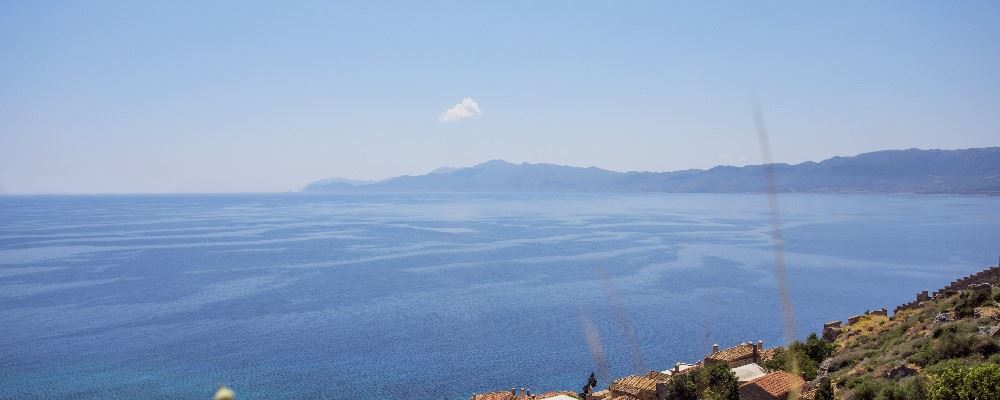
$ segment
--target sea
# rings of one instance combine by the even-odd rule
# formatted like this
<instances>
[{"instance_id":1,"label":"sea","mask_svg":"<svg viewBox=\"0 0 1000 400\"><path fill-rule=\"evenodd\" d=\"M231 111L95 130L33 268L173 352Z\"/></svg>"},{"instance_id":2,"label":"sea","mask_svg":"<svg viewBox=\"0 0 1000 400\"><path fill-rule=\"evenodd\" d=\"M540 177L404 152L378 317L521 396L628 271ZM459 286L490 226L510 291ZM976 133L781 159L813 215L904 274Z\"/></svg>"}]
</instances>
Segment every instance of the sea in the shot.
<instances>
[{"instance_id":1,"label":"sea","mask_svg":"<svg viewBox=\"0 0 1000 400\"><path fill-rule=\"evenodd\" d=\"M934 290L959 277L997 264L1000 253L1000 197L851 194L782 194L774 211L763 194L446 194L336 195L289 194L29 196L0 196L0 399L209 399L220 384L234 388L238 399L468 399L473 393L524 387L536 393L552 390L579 390L593 370L603 388L614 378L699 361L715 343L723 347L761 339L768 348L822 330L822 323L909 301L921 290ZM776 260L785 259L789 312L783 315Z\"/></svg>"}]
</instances>

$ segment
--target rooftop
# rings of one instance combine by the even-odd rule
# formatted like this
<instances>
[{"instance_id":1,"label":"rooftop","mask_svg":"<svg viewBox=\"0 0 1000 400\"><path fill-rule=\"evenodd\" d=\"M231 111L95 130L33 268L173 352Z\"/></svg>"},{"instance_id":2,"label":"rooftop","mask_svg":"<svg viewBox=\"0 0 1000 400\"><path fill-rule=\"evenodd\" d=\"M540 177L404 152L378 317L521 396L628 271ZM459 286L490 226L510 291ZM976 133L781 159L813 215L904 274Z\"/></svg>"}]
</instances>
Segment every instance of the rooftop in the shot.
<instances>
[{"instance_id":1,"label":"rooftop","mask_svg":"<svg viewBox=\"0 0 1000 400\"><path fill-rule=\"evenodd\" d=\"M764 350L759 352L759 362L766 361L774 357L781 348L782 347L776 347Z\"/></svg>"},{"instance_id":2,"label":"rooftop","mask_svg":"<svg viewBox=\"0 0 1000 400\"><path fill-rule=\"evenodd\" d=\"M474 395L473 394L472 400L512 400L516 398L510 391L499 391L497 392L492 392Z\"/></svg>"},{"instance_id":3,"label":"rooftop","mask_svg":"<svg viewBox=\"0 0 1000 400\"><path fill-rule=\"evenodd\" d=\"M787 395L792 388L801 388L805 382L801 377L784 371L776 371L762 376L743 384L740 389L751 386L757 386L770 395L774 397L781 397Z\"/></svg>"},{"instance_id":4,"label":"rooftop","mask_svg":"<svg viewBox=\"0 0 1000 400\"><path fill-rule=\"evenodd\" d=\"M754 344L748 342L713 353L706 357L708 359L718 361L730 362L750 357L753 355Z\"/></svg>"},{"instance_id":5,"label":"rooftop","mask_svg":"<svg viewBox=\"0 0 1000 400\"><path fill-rule=\"evenodd\" d=\"M732 371L736 376L739 382L747 382L767 374L767 370L755 363L745 365L735 368L733 368Z\"/></svg>"},{"instance_id":6,"label":"rooftop","mask_svg":"<svg viewBox=\"0 0 1000 400\"><path fill-rule=\"evenodd\" d=\"M661 382L665 382L669 381L672 374L672 370L668 370L664 371L650 371L644 376L655 381Z\"/></svg>"},{"instance_id":7,"label":"rooftop","mask_svg":"<svg viewBox=\"0 0 1000 400\"><path fill-rule=\"evenodd\" d=\"M553 395L549 396L545 396L548 394L544 394L537 399L541 400L578 400L576 397L561 393Z\"/></svg>"},{"instance_id":8,"label":"rooftop","mask_svg":"<svg viewBox=\"0 0 1000 400\"><path fill-rule=\"evenodd\" d=\"M637 395L643 391L655 391L656 389L657 381L644 376L629 375L614 381L610 386L610 390L614 392L620 392L632 395Z\"/></svg>"}]
</instances>

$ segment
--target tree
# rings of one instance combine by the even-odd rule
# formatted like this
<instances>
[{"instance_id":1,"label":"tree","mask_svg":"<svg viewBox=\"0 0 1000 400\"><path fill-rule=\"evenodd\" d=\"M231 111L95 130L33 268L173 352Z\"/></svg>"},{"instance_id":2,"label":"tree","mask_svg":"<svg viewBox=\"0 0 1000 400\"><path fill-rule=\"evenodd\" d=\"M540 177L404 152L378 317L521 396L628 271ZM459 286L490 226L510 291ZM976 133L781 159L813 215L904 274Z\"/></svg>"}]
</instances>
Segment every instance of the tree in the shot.
<instances>
[{"instance_id":1,"label":"tree","mask_svg":"<svg viewBox=\"0 0 1000 400\"><path fill-rule=\"evenodd\" d=\"M771 370L781 370L798 374L808 381L815 379L817 375L819 365L835 351L835 345L825 342L812 332L805 342L797 341L792 342L786 349L779 349L772 359L764 362L762 366Z\"/></svg>"},{"instance_id":2,"label":"tree","mask_svg":"<svg viewBox=\"0 0 1000 400\"><path fill-rule=\"evenodd\" d=\"M675 374L665 386L663 393L658 393L658 397L662 400L698 400L699 396L698 384L695 378L695 374L688 373L686 374Z\"/></svg>"},{"instance_id":3,"label":"tree","mask_svg":"<svg viewBox=\"0 0 1000 400\"><path fill-rule=\"evenodd\" d=\"M801 342L796 341L786 349L779 349L772 358L765 362L762 366L771 370L780 370L798 374L808 381L815 379L818 373L818 363L811 358L807 353L805 345Z\"/></svg>"},{"instance_id":4,"label":"tree","mask_svg":"<svg viewBox=\"0 0 1000 400\"><path fill-rule=\"evenodd\" d=\"M835 349L835 345L826 342L820 339L815 333L811 333L808 337L806 342L802 345L802 349L806 355L816 363L819 364L833 353Z\"/></svg>"},{"instance_id":5,"label":"tree","mask_svg":"<svg viewBox=\"0 0 1000 400\"><path fill-rule=\"evenodd\" d=\"M588 395L592 393L594 388L597 386L597 381L596 376L594 372L592 372L589 377L586 384L583 387L581 393L580 391L580 396L582 399L586 399Z\"/></svg>"},{"instance_id":6,"label":"tree","mask_svg":"<svg viewBox=\"0 0 1000 400\"><path fill-rule=\"evenodd\" d=\"M657 394L659 398L665 400L695 400L700 399L723 400L739 400L738 379L726 364L713 364L699 368L696 372L681 374L675 374L665 386L663 391Z\"/></svg>"},{"instance_id":7,"label":"tree","mask_svg":"<svg viewBox=\"0 0 1000 400\"><path fill-rule=\"evenodd\" d=\"M704 376L707 386L706 390L709 390L716 396L713 398L729 400L739 400L739 388L738 379L729 367L725 364L714 364L704 368Z\"/></svg>"}]
</instances>

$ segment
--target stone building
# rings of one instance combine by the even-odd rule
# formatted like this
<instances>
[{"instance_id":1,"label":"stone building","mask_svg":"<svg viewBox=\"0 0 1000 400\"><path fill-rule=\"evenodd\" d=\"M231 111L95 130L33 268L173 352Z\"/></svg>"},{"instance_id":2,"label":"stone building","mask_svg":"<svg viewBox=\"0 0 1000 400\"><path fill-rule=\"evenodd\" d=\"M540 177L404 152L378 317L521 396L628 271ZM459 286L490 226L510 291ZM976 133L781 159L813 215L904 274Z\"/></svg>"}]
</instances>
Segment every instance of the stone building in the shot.
<instances>
[{"instance_id":1,"label":"stone building","mask_svg":"<svg viewBox=\"0 0 1000 400\"><path fill-rule=\"evenodd\" d=\"M843 329L842 326L842 321L832 321L824 324L823 328L822 337L824 341L831 342L835 341L836 339L841 333Z\"/></svg>"},{"instance_id":2,"label":"stone building","mask_svg":"<svg viewBox=\"0 0 1000 400\"><path fill-rule=\"evenodd\" d=\"M611 399L634 400L657 400L657 386L666 383L651 378L647 376L630 375L614 381L609 388Z\"/></svg>"},{"instance_id":3,"label":"stone building","mask_svg":"<svg viewBox=\"0 0 1000 400\"><path fill-rule=\"evenodd\" d=\"M763 345L763 341L760 339L757 343L747 342L720 351L718 345L713 345L712 353L707 356L704 360L704 365L709 365L721 363L727 364L730 368L734 368L753 363L760 363L771 355L773 355L773 349L768 350L764 350Z\"/></svg>"},{"instance_id":4,"label":"stone building","mask_svg":"<svg viewBox=\"0 0 1000 400\"><path fill-rule=\"evenodd\" d=\"M519 392L516 388L513 388L508 391L498 391L472 395L471 400L531 400L536 398L536 396L532 396L529 389L521 388Z\"/></svg>"},{"instance_id":5,"label":"stone building","mask_svg":"<svg viewBox=\"0 0 1000 400\"><path fill-rule=\"evenodd\" d=\"M508 391L500 391L477 394L472 395L471 400L567 400L571 399L576 400L576 393L565 391L553 391L540 394L532 394L530 389L520 388L520 390L513 388Z\"/></svg>"}]
</instances>

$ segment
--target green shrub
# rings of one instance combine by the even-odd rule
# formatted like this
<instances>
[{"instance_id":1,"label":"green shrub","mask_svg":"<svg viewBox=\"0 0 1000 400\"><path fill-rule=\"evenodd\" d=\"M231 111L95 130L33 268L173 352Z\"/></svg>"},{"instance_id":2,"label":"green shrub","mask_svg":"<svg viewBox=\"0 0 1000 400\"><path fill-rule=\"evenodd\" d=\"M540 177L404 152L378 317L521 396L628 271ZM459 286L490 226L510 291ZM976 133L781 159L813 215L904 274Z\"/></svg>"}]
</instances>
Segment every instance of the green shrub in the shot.
<instances>
[{"instance_id":1,"label":"green shrub","mask_svg":"<svg viewBox=\"0 0 1000 400\"><path fill-rule=\"evenodd\" d=\"M955 305L955 309L958 316L962 318L973 316L975 308L985 305L991 302L991 294L984 291L963 291Z\"/></svg>"},{"instance_id":2,"label":"green shrub","mask_svg":"<svg viewBox=\"0 0 1000 400\"><path fill-rule=\"evenodd\" d=\"M715 399L734 400L739 400L739 385L737 377L727 365L721 364L717 364L703 368L702 378L706 387L705 391L709 391L713 394Z\"/></svg>"},{"instance_id":3,"label":"green shrub","mask_svg":"<svg viewBox=\"0 0 1000 400\"><path fill-rule=\"evenodd\" d=\"M880 384L866 377L866 378L860 380L853 389L850 399L853 400L875 400L880 393L882 388Z\"/></svg>"},{"instance_id":4,"label":"green shrub","mask_svg":"<svg viewBox=\"0 0 1000 400\"><path fill-rule=\"evenodd\" d=\"M659 397L668 400L697 400L699 396L698 386L695 374L688 373L679 375L672 378L667 384L663 393L658 393Z\"/></svg>"},{"instance_id":5,"label":"green shrub","mask_svg":"<svg viewBox=\"0 0 1000 400\"><path fill-rule=\"evenodd\" d=\"M1000 398L1000 365L994 364L983 364L969 369L964 381L963 387L969 393L974 393L976 399L995 399Z\"/></svg>"},{"instance_id":6,"label":"green shrub","mask_svg":"<svg viewBox=\"0 0 1000 400\"><path fill-rule=\"evenodd\" d=\"M921 349L907 358L908 361L921 366L926 366L931 364L937 360L937 357L934 351L929 346Z\"/></svg>"},{"instance_id":7,"label":"green shrub","mask_svg":"<svg viewBox=\"0 0 1000 400\"><path fill-rule=\"evenodd\" d=\"M872 386L880 388L875 400L922 400L926 399L926 392L922 378L915 376L897 382L889 381L882 381Z\"/></svg>"},{"instance_id":8,"label":"green shrub","mask_svg":"<svg viewBox=\"0 0 1000 400\"><path fill-rule=\"evenodd\" d=\"M835 345L826 342L822 340L815 333L811 333L808 337L805 343L801 345L801 349L807 356L818 364L831 355L835 350Z\"/></svg>"},{"instance_id":9,"label":"green shrub","mask_svg":"<svg viewBox=\"0 0 1000 400\"><path fill-rule=\"evenodd\" d=\"M950 366L932 378L927 392L929 400L969 400L996 399L1000 398L1000 365L989 363L985 363L974 367L956 366Z\"/></svg>"},{"instance_id":10,"label":"green shrub","mask_svg":"<svg viewBox=\"0 0 1000 400\"><path fill-rule=\"evenodd\" d=\"M876 400L909 400L902 396L904 395L894 382L888 382L883 384L882 384L876 397Z\"/></svg>"},{"instance_id":11,"label":"green shrub","mask_svg":"<svg viewBox=\"0 0 1000 400\"><path fill-rule=\"evenodd\" d=\"M998 346L997 342L987 337L976 335L974 338L971 348L972 352L980 355L986 358L988 358L1000 352L1000 346Z\"/></svg>"},{"instance_id":12,"label":"green shrub","mask_svg":"<svg viewBox=\"0 0 1000 400\"><path fill-rule=\"evenodd\" d=\"M967 359L951 359L947 360L944 360L928 366L923 371L925 375L932 375L934 376L939 375L948 370L955 369L968 368L979 364L977 362Z\"/></svg>"},{"instance_id":13,"label":"green shrub","mask_svg":"<svg viewBox=\"0 0 1000 400\"><path fill-rule=\"evenodd\" d=\"M863 357L862 351L855 349L849 349L841 352L832 358L829 369L832 372L852 367L858 363Z\"/></svg>"},{"instance_id":14,"label":"green shrub","mask_svg":"<svg viewBox=\"0 0 1000 400\"><path fill-rule=\"evenodd\" d=\"M695 373L682 374L670 380L665 387L662 393L658 393L659 397L669 400L693 400L700 399L723 400L739 400L738 381L736 377L726 364L713 364L701 368Z\"/></svg>"},{"instance_id":15,"label":"green shrub","mask_svg":"<svg viewBox=\"0 0 1000 400\"><path fill-rule=\"evenodd\" d=\"M898 393L902 394L902 399L911 400L925 400L927 397L925 379L921 376L916 376L905 378L898 383Z\"/></svg>"},{"instance_id":16,"label":"green shrub","mask_svg":"<svg viewBox=\"0 0 1000 400\"><path fill-rule=\"evenodd\" d=\"M958 333L946 332L939 337L937 342L934 347L936 359L940 360L944 359L961 358L967 356L973 352L974 334L964 333Z\"/></svg>"},{"instance_id":17,"label":"green shrub","mask_svg":"<svg viewBox=\"0 0 1000 400\"><path fill-rule=\"evenodd\" d=\"M786 349L780 349L773 358L763 363L763 367L773 370L782 370L788 372L798 373L807 381L815 379L818 372L818 365L835 351L835 345L821 340L815 333L811 333L805 342L795 341L789 345Z\"/></svg>"},{"instance_id":18,"label":"green shrub","mask_svg":"<svg viewBox=\"0 0 1000 400\"><path fill-rule=\"evenodd\" d=\"M780 370L798 374L808 381L815 379L818 372L818 363L807 355L801 342L794 342L789 348L780 350L770 359L763 364L764 367L773 370Z\"/></svg>"},{"instance_id":19,"label":"green shrub","mask_svg":"<svg viewBox=\"0 0 1000 400\"><path fill-rule=\"evenodd\" d=\"M814 400L834 400L834 395L832 386L830 378L823 378L820 382L815 393Z\"/></svg>"}]
</instances>

